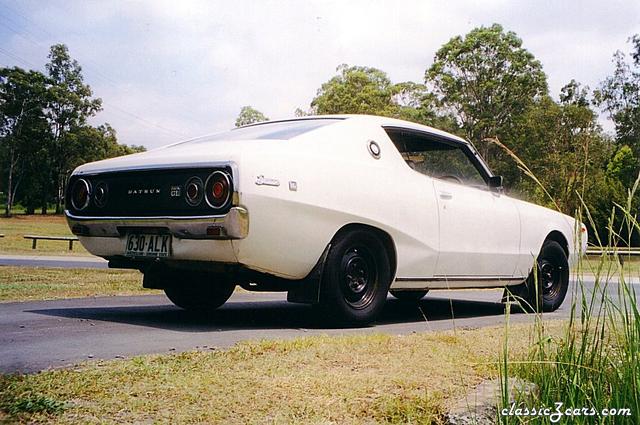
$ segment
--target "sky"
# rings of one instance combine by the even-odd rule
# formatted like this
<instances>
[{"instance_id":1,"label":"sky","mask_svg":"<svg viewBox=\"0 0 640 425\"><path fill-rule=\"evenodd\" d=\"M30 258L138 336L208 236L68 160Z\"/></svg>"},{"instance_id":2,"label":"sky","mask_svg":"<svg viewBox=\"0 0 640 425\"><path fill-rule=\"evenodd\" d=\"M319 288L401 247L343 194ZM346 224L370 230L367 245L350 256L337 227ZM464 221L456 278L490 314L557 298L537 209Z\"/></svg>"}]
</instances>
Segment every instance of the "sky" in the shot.
<instances>
[{"instance_id":1,"label":"sky","mask_svg":"<svg viewBox=\"0 0 640 425\"><path fill-rule=\"evenodd\" d=\"M473 28L497 23L519 35L524 45L541 62L548 77L550 92L556 99L560 88L573 79L594 88L613 71L612 55L616 50L629 51L628 37L640 32L640 0L532 1L504 0L462 1L355 1L283 1L183 1L62 1L0 0L0 66L17 66L44 71L50 45L63 42L82 67L85 80L93 89L94 95L103 99L103 110L90 121L93 125L108 122L116 129L120 143L143 145L149 148L232 128L242 106L251 105L273 119L292 117L296 108L307 110L320 85L336 74L336 66L344 64L375 67L385 71L393 82L410 81L423 82L425 70L431 65L436 51L452 37L465 34ZM607 131L613 128L603 115L601 122Z\"/></svg>"}]
</instances>

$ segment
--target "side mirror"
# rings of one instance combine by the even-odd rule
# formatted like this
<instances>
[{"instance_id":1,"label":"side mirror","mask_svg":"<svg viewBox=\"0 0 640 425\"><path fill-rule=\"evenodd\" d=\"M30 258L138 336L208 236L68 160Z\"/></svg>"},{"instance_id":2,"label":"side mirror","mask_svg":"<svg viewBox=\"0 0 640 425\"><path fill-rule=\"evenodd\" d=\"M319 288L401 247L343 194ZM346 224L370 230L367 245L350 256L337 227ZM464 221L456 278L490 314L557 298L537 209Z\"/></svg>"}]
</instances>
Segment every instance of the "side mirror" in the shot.
<instances>
[{"instance_id":1,"label":"side mirror","mask_svg":"<svg viewBox=\"0 0 640 425\"><path fill-rule=\"evenodd\" d=\"M501 176L490 176L488 182L489 189L500 192L504 189L503 184L503 177Z\"/></svg>"}]
</instances>

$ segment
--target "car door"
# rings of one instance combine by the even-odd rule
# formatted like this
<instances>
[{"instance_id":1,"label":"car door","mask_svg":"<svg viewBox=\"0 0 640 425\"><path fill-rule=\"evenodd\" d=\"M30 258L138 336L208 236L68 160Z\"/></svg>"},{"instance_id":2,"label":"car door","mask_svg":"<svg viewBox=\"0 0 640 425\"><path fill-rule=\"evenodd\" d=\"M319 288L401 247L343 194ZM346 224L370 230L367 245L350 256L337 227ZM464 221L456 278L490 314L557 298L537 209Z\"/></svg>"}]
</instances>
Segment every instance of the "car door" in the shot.
<instances>
[{"instance_id":1,"label":"car door","mask_svg":"<svg viewBox=\"0 0 640 425\"><path fill-rule=\"evenodd\" d=\"M433 182L438 204L440 237L439 252L435 275L437 277L458 277L488 279L512 277L519 259L520 243L520 221L517 208L513 200L499 193L468 186L455 182L434 178Z\"/></svg>"},{"instance_id":2,"label":"car door","mask_svg":"<svg viewBox=\"0 0 640 425\"><path fill-rule=\"evenodd\" d=\"M416 172L426 175L433 186L433 193L436 198L438 221L438 255L434 272L428 280L443 283L443 288L455 280L454 286L492 286L498 280L513 278L519 256L521 231L519 213L515 201L496 190L489 190L488 184L490 173L470 144L460 140L409 129L386 128L387 133L398 149L406 163ZM430 210L419 213L427 215L435 212ZM432 282L429 287L438 286Z\"/></svg>"},{"instance_id":3,"label":"car door","mask_svg":"<svg viewBox=\"0 0 640 425\"><path fill-rule=\"evenodd\" d=\"M521 234L519 213L515 202L498 190L488 190L488 174L477 156L468 144L442 141L431 151L430 166L438 205L440 241L438 258L435 275L442 277L478 278L487 280L513 277L520 251L520 240Z\"/></svg>"}]
</instances>

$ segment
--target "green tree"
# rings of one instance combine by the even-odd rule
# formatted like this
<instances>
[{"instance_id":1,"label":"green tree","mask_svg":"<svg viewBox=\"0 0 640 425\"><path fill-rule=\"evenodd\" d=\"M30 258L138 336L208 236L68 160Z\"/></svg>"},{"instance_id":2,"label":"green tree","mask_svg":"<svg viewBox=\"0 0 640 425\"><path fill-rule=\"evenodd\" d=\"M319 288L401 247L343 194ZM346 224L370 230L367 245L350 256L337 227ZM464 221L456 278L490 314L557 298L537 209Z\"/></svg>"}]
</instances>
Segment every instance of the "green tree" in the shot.
<instances>
[{"instance_id":1,"label":"green tree","mask_svg":"<svg viewBox=\"0 0 640 425\"><path fill-rule=\"evenodd\" d=\"M629 188L633 185L640 169L640 35L636 34L630 38L631 48L630 57L621 51L615 52L613 57L614 67L614 72L602 82L594 93L594 103L603 109L614 123L616 131L615 139L617 150L606 167L606 188L608 192L609 201L603 203L602 209L611 214L613 201L623 205L626 201ZM631 243L637 246L640 242L640 235L636 232L630 235ZM640 194L637 194L633 202L632 209L638 211ZM623 221L619 217L615 217L615 224Z\"/></svg>"},{"instance_id":2,"label":"green tree","mask_svg":"<svg viewBox=\"0 0 640 425\"><path fill-rule=\"evenodd\" d=\"M56 202L56 213L61 213L61 201L67 176L72 170L71 158L75 157L72 149L74 145L67 142L70 131L74 128L79 128L85 125L87 119L101 110L101 99L94 99L90 86L84 83L81 66L69 55L68 48L63 44L58 44L51 47L46 67L51 83L50 91L51 101L47 113L52 131L52 146L51 150L52 162L52 177L57 189Z\"/></svg>"},{"instance_id":3,"label":"green tree","mask_svg":"<svg viewBox=\"0 0 640 425\"><path fill-rule=\"evenodd\" d=\"M146 149L142 146L129 146L118 143L115 129L108 124L104 124L96 127L86 125L75 129L69 134L68 141L71 144L70 149L75 155L69 159L70 166L74 168L87 162L95 161L145 151Z\"/></svg>"},{"instance_id":4,"label":"green tree","mask_svg":"<svg viewBox=\"0 0 640 425\"><path fill-rule=\"evenodd\" d=\"M255 123L267 121L270 119L263 114L263 113L257 110L250 106L243 106L235 122L235 126L239 127Z\"/></svg>"},{"instance_id":5,"label":"green tree","mask_svg":"<svg viewBox=\"0 0 640 425\"><path fill-rule=\"evenodd\" d=\"M46 149L42 148L50 139L49 129L45 116L45 110L48 106L47 78L41 73L36 71L27 71L17 67L0 69L0 157L4 176L6 180L6 192L5 215L10 215L17 191L23 179L30 169L46 170ZM28 179L27 184L34 184L43 177L37 176L33 179Z\"/></svg>"},{"instance_id":6,"label":"green tree","mask_svg":"<svg viewBox=\"0 0 640 425\"><path fill-rule=\"evenodd\" d=\"M631 61L622 51L618 51L614 54L615 72L603 81L595 93L595 102L607 112L615 124L616 132L616 140L619 145L627 145L633 149L636 158L640 158L640 35L636 34L630 40L632 44Z\"/></svg>"},{"instance_id":7,"label":"green tree","mask_svg":"<svg viewBox=\"0 0 640 425\"><path fill-rule=\"evenodd\" d=\"M589 91L573 80L562 89L559 103L547 95L537 99L529 109L515 120L510 136L514 152L536 176L544 189L513 166L513 161L501 161L497 166L499 172L506 174L518 196L526 198L537 203L551 207L557 205L565 214L574 215L584 202L594 220L595 226L590 228L590 239L596 241L595 232L606 238L608 223L615 203L625 203L626 193L620 178L628 173L626 166L628 158L623 151L617 160L611 160L616 146L602 131L597 121L597 114L592 108L586 95ZM616 223L621 222L621 217L616 217ZM555 203L550 200L547 193L552 197ZM589 224L585 216L584 221Z\"/></svg>"},{"instance_id":8,"label":"green tree","mask_svg":"<svg viewBox=\"0 0 640 425\"><path fill-rule=\"evenodd\" d=\"M590 189L593 183L604 178L604 170L611 155L611 144L603 135L597 121L597 115L590 107L574 103L565 104L557 102L547 96L536 101L519 120L513 133L514 139L515 151L527 165L554 199L563 212L573 215L581 203L578 193L588 201L591 195ZM519 191L529 194L531 199L544 204L549 202L539 186L530 179L517 180Z\"/></svg>"},{"instance_id":9,"label":"green tree","mask_svg":"<svg viewBox=\"0 0 640 425\"><path fill-rule=\"evenodd\" d=\"M569 83L564 86L561 90L559 98L561 103L566 104L571 104L580 106L584 107L588 107L590 104L588 97L589 95L589 86L584 86L575 80L573 78Z\"/></svg>"},{"instance_id":10,"label":"green tree","mask_svg":"<svg viewBox=\"0 0 640 425\"><path fill-rule=\"evenodd\" d=\"M66 178L73 168L85 162L138 152L145 149L140 146L126 146L118 143L115 130L108 123L94 128L86 123L87 119L98 111L101 103L99 99L93 99L90 87L84 84L80 66L69 55L65 45L53 45L51 49L47 66L48 77L37 71L26 71L19 68L0 68L0 188L5 192L5 214L10 214L13 203L20 202L26 209L27 213L33 213L36 208L42 208L42 212L47 213L47 203L56 202L58 212Z\"/></svg>"},{"instance_id":11,"label":"green tree","mask_svg":"<svg viewBox=\"0 0 640 425\"><path fill-rule=\"evenodd\" d=\"M638 161L629 145L622 145L611 159L607 165L606 172L608 177L618 180L625 188L631 188L638 176Z\"/></svg>"},{"instance_id":12,"label":"green tree","mask_svg":"<svg viewBox=\"0 0 640 425\"><path fill-rule=\"evenodd\" d=\"M322 85L311 103L311 108L314 114L367 114L387 116L398 116L400 107L395 96L400 94L398 88L392 84L386 73L376 68L357 66L350 66L343 64L336 68L338 74Z\"/></svg>"},{"instance_id":13,"label":"green tree","mask_svg":"<svg viewBox=\"0 0 640 425\"><path fill-rule=\"evenodd\" d=\"M433 97L426 90L426 85L413 82L392 83L385 72L375 68L342 64L336 68L337 74L321 86L311 104L311 114L367 114L392 117L439 127L445 129L452 129L451 120L446 117L438 116L433 106Z\"/></svg>"},{"instance_id":14,"label":"green tree","mask_svg":"<svg viewBox=\"0 0 640 425\"><path fill-rule=\"evenodd\" d=\"M489 145L483 144L486 138L498 138L509 144L507 136L516 118L527 111L536 99L547 93L546 76L539 61L527 50L522 47L522 41L513 31L505 32L501 25L495 24L490 27L475 28L464 37L458 36L451 39L437 51L434 62L425 72L425 81L436 97L439 106L449 112L463 130L467 138L477 144L487 160L494 166L495 160L489 153Z\"/></svg>"}]
</instances>

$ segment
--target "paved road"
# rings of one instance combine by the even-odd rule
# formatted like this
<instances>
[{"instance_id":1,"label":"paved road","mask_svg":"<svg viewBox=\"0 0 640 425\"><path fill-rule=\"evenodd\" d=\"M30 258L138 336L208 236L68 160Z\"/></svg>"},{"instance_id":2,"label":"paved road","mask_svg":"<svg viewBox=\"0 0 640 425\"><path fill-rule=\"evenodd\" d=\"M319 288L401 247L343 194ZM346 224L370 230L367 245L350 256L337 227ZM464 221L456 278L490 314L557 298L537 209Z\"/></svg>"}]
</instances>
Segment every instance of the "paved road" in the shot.
<instances>
[{"instance_id":1,"label":"paved road","mask_svg":"<svg viewBox=\"0 0 640 425\"><path fill-rule=\"evenodd\" d=\"M2 254L0 257L0 266L18 266L41 267L79 268L96 268L103 269L108 268L107 261L99 257L91 256L48 256L26 255L8 255Z\"/></svg>"},{"instance_id":2,"label":"paved road","mask_svg":"<svg viewBox=\"0 0 640 425\"><path fill-rule=\"evenodd\" d=\"M32 372L52 367L68 366L88 359L109 359L143 354L229 347L238 341L267 338L287 338L313 334L347 334L377 332L399 334L456 328L470 328L502 324L504 319L500 290L466 290L462 291L435 291L417 305L406 304L390 298L380 319L375 325L359 329L345 329L327 328L309 306L286 303L284 294L271 294L238 292L220 309L205 317L192 315L175 307L163 296L107 297L0 304L0 372ZM567 299L559 311L546 315L549 319L567 317L571 300ZM513 322L532 321L532 315L518 313L511 316Z\"/></svg>"}]
</instances>

